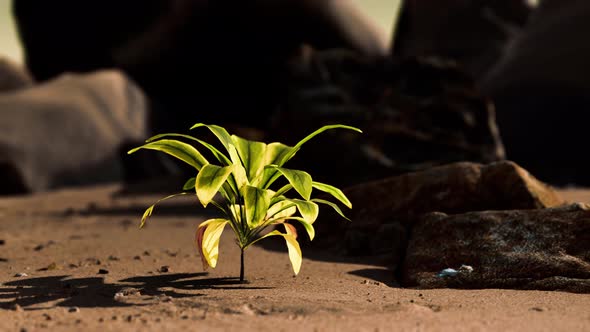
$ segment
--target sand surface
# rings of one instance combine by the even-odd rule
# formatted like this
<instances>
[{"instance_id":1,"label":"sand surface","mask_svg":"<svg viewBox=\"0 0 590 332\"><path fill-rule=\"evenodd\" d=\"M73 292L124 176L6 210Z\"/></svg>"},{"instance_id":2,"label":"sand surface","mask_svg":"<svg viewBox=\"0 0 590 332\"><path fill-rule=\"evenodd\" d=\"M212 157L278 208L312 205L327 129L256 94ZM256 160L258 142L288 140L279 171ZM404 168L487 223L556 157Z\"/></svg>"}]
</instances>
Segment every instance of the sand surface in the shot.
<instances>
[{"instance_id":1,"label":"sand surface","mask_svg":"<svg viewBox=\"0 0 590 332\"><path fill-rule=\"evenodd\" d=\"M218 268L204 272L193 242L195 227L208 216L190 198L177 200L156 210L147 227L139 231L137 225L144 208L161 196L126 197L114 195L120 188L112 185L86 189L71 189L31 196L0 199L0 331L166 331L177 330L200 331L389 331L590 331L590 295L540 291L486 290L426 290L402 289L396 286L388 269L367 259L349 259L303 249L304 260L300 275L294 278L286 252L253 247L246 252L246 274L249 284L238 284L239 251L230 232L223 234ZM563 194L571 201L590 201L588 191L570 190Z\"/></svg>"}]
</instances>

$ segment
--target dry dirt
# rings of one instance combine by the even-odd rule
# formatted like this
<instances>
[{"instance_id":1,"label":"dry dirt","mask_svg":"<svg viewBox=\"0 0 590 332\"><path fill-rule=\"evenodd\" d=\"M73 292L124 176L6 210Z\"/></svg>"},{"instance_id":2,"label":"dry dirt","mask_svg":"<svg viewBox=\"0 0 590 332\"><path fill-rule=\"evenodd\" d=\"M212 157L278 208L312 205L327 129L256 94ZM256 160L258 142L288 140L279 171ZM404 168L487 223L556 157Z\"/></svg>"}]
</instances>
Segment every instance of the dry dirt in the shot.
<instances>
[{"instance_id":1,"label":"dry dirt","mask_svg":"<svg viewBox=\"0 0 590 332\"><path fill-rule=\"evenodd\" d=\"M219 264L215 270L203 271L193 240L196 227L207 215L190 199L179 199L156 210L146 229L138 230L139 218L145 208L161 195L131 197L115 195L119 188L113 185L86 189L71 189L30 196L0 199L0 331L161 331L178 330L201 331L404 331L485 331L590 331L590 295L555 292L500 290L427 290L401 289L395 285L392 273L386 267L370 263L367 259L355 260L304 250L304 260L300 276L293 277L286 252L253 247L246 252L246 274L249 284L239 284L236 278L239 271L239 251L229 231L222 238ZM563 194L572 201L590 201L588 191L570 190Z\"/></svg>"}]
</instances>

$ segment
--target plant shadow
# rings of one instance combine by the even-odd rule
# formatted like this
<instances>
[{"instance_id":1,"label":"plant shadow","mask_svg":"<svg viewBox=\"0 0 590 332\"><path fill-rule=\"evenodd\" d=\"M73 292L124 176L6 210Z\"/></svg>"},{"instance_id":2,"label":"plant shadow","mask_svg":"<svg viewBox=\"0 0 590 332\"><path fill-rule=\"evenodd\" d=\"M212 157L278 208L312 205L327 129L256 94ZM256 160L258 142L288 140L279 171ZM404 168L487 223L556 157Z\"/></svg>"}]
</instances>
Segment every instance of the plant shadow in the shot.
<instances>
[{"instance_id":1,"label":"plant shadow","mask_svg":"<svg viewBox=\"0 0 590 332\"><path fill-rule=\"evenodd\" d=\"M179 273L151 276L142 276L127 278L114 283L106 283L104 279L99 277L75 278L66 275L21 279L5 283L0 288L0 309L9 309L16 303L25 310L35 310L56 307L104 308L133 306L153 304L159 297L182 298L199 297L205 295L197 291L208 289L242 289L255 288L240 283L238 278L202 278L208 275L207 273ZM115 294L130 290L142 295L140 303L115 300Z\"/></svg>"}]
</instances>

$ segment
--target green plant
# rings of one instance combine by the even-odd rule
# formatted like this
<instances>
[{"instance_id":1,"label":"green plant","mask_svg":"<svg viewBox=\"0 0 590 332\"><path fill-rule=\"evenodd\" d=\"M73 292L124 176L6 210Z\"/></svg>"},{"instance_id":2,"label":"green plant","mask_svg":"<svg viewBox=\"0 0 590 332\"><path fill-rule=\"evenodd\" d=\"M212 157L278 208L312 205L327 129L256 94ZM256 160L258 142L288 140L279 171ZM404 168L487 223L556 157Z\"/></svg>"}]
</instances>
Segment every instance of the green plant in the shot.
<instances>
[{"instance_id":1,"label":"green plant","mask_svg":"<svg viewBox=\"0 0 590 332\"><path fill-rule=\"evenodd\" d=\"M336 203L311 197L313 189L329 194L349 208L351 204L342 191L335 187L314 181L308 173L283 167L307 141L327 130L339 128L362 132L357 128L341 125L330 125L320 128L303 139L293 147L278 143L267 144L255 141L250 141L228 133L225 129L219 126L197 123L191 129L205 127L213 133L225 148L227 155L209 143L191 136L180 134L161 134L148 139L145 144L128 152L130 154L140 149L147 149L161 151L179 159L195 168L198 174L186 182L182 193L171 195L160 200L146 210L141 221L141 228L151 215L156 204L164 200L180 195L192 194L193 189L204 208L211 203L223 213L224 218L216 218L205 221L198 226L196 239L204 267L210 266L214 268L217 263L220 237L226 225L230 226L236 234L237 243L241 250L240 282L244 280L244 251L251 245L262 239L272 236L282 236L286 241L290 260L295 274L299 272L302 260L296 229L287 221L294 221L302 224L312 241L315 235L313 225L319 214L318 203L332 207L339 215L346 218ZM199 144L208 150L221 165L211 164L194 146L170 137L182 138ZM283 225L285 233L276 230L263 234L264 230L271 225ZM269 188L280 178L287 179L281 187L274 191ZM301 198L288 198L284 196L293 189ZM218 192L222 197L221 203L213 200Z\"/></svg>"}]
</instances>

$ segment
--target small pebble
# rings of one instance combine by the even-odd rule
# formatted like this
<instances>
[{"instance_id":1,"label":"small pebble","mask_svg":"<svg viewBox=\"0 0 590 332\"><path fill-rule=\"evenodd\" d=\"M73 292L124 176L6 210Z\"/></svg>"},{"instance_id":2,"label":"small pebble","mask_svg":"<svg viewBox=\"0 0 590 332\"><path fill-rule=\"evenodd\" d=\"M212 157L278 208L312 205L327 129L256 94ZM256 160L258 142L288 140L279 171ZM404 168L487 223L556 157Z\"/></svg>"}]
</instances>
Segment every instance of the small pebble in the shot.
<instances>
[{"instance_id":1,"label":"small pebble","mask_svg":"<svg viewBox=\"0 0 590 332\"><path fill-rule=\"evenodd\" d=\"M17 278L24 277L28 277L28 274L23 272L19 273L18 273L13 276L15 277L19 277Z\"/></svg>"},{"instance_id":2,"label":"small pebble","mask_svg":"<svg viewBox=\"0 0 590 332\"><path fill-rule=\"evenodd\" d=\"M450 268L447 268L438 273L437 276L438 277L442 278L443 277L449 277L456 276L458 273L458 271L454 269Z\"/></svg>"},{"instance_id":3,"label":"small pebble","mask_svg":"<svg viewBox=\"0 0 590 332\"><path fill-rule=\"evenodd\" d=\"M0 239L0 246L5 245L6 242L4 241L6 240Z\"/></svg>"},{"instance_id":4,"label":"small pebble","mask_svg":"<svg viewBox=\"0 0 590 332\"><path fill-rule=\"evenodd\" d=\"M52 318L49 314L45 313L44 312L43 317L46 318L44 319L48 321L52 320Z\"/></svg>"},{"instance_id":5,"label":"small pebble","mask_svg":"<svg viewBox=\"0 0 590 332\"><path fill-rule=\"evenodd\" d=\"M114 296L114 298L113 296L114 301L121 302L125 299L125 295L121 292L117 292Z\"/></svg>"},{"instance_id":6,"label":"small pebble","mask_svg":"<svg viewBox=\"0 0 590 332\"><path fill-rule=\"evenodd\" d=\"M133 259L136 260L141 260L141 256L134 256Z\"/></svg>"},{"instance_id":7,"label":"small pebble","mask_svg":"<svg viewBox=\"0 0 590 332\"><path fill-rule=\"evenodd\" d=\"M17 303L15 303L10 306L10 309L14 311L21 312L23 311L22 307Z\"/></svg>"},{"instance_id":8,"label":"small pebble","mask_svg":"<svg viewBox=\"0 0 590 332\"><path fill-rule=\"evenodd\" d=\"M111 255L108 257L108 260L113 261L119 261L120 259L118 257Z\"/></svg>"},{"instance_id":9,"label":"small pebble","mask_svg":"<svg viewBox=\"0 0 590 332\"><path fill-rule=\"evenodd\" d=\"M80 311L81 310L77 307L70 307L69 309L68 307L68 312L71 313L79 313Z\"/></svg>"},{"instance_id":10,"label":"small pebble","mask_svg":"<svg viewBox=\"0 0 590 332\"><path fill-rule=\"evenodd\" d=\"M43 268L39 269L39 271L50 271L58 269L60 267L54 262L52 263L47 266Z\"/></svg>"},{"instance_id":11,"label":"small pebble","mask_svg":"<svg viewBox=\"0 0 590 332\"><path fill-rule=\"evenodd\" d=\"M143 255L146 256L150 256L150 252L146 250L146 251L143 252Z\"/></svg>"},{"instance_id":12,"label":"small pebble","mask_svg":"<svg viewBox=\"0 0 590 332\"><path fill-rule=\"evenodd\" d=\"M159 270L159 272L164 273L170 272L170 270L171 270L169 266L161 266Z\"/></svg>"},{"instance_id":13,"label":"small pebble","mask_svg":"<svg viewBox=\"0 0 590 332\"><path fill-rule=\"evenodd\" d=\"M108 270L104 269L99 269L98 274L108 274L109 272Z\"/></svg>"},{"instance_id":14,"label":"small pebble","mask_svg":"<svg viewBox=\"0 0 590 332\"><path fill-rule=\"evenodd\" d=\"M541 307L533 307L529 310L534 311L541 312L545 311L545 309Z\"/></svg>"}]
</instances>

